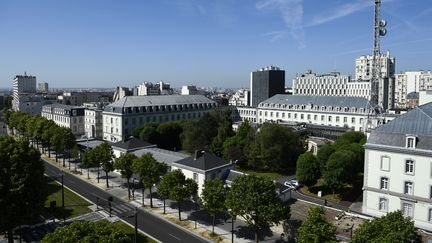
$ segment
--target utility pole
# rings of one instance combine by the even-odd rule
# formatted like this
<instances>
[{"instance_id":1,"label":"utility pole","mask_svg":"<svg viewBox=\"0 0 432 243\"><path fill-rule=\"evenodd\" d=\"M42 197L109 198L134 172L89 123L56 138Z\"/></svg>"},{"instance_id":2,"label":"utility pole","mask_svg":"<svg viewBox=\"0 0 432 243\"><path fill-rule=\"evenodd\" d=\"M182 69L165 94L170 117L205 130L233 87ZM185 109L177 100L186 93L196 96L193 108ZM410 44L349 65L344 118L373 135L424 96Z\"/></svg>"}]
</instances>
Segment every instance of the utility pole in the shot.
<instances>
[{"instance_id":1,"label":"utility pole","mask_svg":"<svg viewBox=\"0 0 432 243\"><path fill-rule=\"evenodd\" d=\"M135 228L135 234L134 243L137 243L138 239L138 216L137 207L135 207L134 212L134 218L135 216L134 220L135 226L134 224Z\"/></svg>"},{"instance_id":2,"label":"utility pole","mask_svg":"<svg viewBox=\"0 0 432 243\"><path fill-rule=\"evenodd\" d=\"M64 173L62 170L61 174L61 178L62 192L61 190L62 196L62 208L64 211L64 205L65 207L64 203L65 199L64 201Z\"/></svg>"}]
</instances>

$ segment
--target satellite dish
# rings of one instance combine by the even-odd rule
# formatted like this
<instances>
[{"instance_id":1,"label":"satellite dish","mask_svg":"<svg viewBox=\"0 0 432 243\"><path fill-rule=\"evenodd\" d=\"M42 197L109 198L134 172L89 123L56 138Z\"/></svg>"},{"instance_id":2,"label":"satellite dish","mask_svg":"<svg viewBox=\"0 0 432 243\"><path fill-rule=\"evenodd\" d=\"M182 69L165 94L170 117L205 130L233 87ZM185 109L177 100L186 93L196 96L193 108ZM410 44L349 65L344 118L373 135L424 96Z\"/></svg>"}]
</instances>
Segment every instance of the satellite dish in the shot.
<instances>
[{"instance_id":1,"label":"satellite dish","mask_svg":"<svg viewBox=\"0 0 432 243\"><path fill-rule=\"evenodd\" d=\"M386 27L387 25L387 21L385 20L381 20L380 23L380 27Z\"/></svg>"},{"instance_id":2,"label":"satellite dish","mask_svg":"<svg viewBox=\"0 0 432 243\"><path fill-rule=\"evenodd\" d=\"M387 30L383 28L384 29L380 29L380 36L385 36L387 34Z\"/></svg>"}]
</instances>

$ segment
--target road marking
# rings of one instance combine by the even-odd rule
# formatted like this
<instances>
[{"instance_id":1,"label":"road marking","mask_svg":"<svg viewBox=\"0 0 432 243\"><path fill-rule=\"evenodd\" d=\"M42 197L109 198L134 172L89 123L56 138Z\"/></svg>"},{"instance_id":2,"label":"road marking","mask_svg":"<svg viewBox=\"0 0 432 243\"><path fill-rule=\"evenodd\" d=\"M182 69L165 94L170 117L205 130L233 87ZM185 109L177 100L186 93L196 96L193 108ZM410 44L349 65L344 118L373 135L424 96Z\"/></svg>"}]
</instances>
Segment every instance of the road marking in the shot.
<instances>
[{"instance_id":1,"label":"road marking","mask_svg":"<svg viewBox=\"0 0 432 243\"><path fill-rule=\"evenodd\" d=\"M181 239L169 233L168 234L179 241L181 241Z\"/></svg>"}]
</instances>

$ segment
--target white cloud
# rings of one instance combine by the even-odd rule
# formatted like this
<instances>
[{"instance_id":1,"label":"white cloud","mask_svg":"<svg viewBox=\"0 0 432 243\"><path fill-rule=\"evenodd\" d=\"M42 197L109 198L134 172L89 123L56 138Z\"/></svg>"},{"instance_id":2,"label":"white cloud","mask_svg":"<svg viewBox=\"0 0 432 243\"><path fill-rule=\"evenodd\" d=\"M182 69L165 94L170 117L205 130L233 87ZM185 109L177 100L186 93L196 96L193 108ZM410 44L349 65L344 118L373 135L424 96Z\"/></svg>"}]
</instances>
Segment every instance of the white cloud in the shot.
<instances>
[{"instance_id":1,"label":"white cloud","mask_svg":"<svg viewBox=\"0 0 432 243\"><path fill-rule=\"evenodd\" d=\"M283 19L289 30L289 33L298 43L299 48L301 49L306 47L305 36L303 25L303 13L304 15L303 6L303 0L260 0L256 5L256 9L260 11L269 11L271 12L276 11L280 13ZM274 41L281 38L283 36L281 31L269 32L268 35L272 36L272 40Z\"/></svg>"}]
</instances>

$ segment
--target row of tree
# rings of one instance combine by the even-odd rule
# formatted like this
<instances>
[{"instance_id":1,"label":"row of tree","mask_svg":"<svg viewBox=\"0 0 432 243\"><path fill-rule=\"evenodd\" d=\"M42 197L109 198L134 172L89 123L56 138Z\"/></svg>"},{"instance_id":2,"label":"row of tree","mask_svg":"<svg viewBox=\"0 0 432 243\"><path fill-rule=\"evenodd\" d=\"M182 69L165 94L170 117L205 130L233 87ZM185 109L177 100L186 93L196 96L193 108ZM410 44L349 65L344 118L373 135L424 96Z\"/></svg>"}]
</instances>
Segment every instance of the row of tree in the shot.
<instances>
[{"instance_id":1,"label":"row of tree","mask_svg":"<svg viewBox=\"0 0 432 243\"><path fill-rule=\"evenodd\" d=\"M323 178L327 187L331 189L333 193L342 187L347 184L352 184L354 177L363 172L364 156L364 150L363 145L367 139L362 132L347 132L332 144L327 144L321 147L316 156L309 152L302 154L297 161L296 174L299 181L308 186L312 186L316 184L319 179Z\"/></svg>"},{"instance_id":2,"label":"row of tree","mask_svg":"<svg viewBox=\"0 0 432 243\"><path fill-rule=\"evenodd\" d=\"M354 233L351 242L355 243L380 242L401 242L419 243L422 241L412 219L408 217L404 217L400 211L396 211L388 213L383 217L364 222ZM336 235L336 226L326 221L325 210L323 207L314 207L309 209L308 215L306 219L298 230L296 239L296 243L324 242L328 243L337 242Z\"/></svg>"},{"instance_id":3,"label":"row of tree","mask_svg":"<svg viewBox=\"0 0 432 243\"><path fill-rule=\"evenodd\" d=\"M65 160L66 154L70 158L73 151L77 152L75 137L70 128L62 127L52 121L38 115L36 116L32 116L27 113L6 111L4 114L6 122L10 130L16 135L25 137L39 148L40 145L45 153L45 147L48 151L48 156L51 157L51 148L56 152L56 161L58 161L58 155L63 153L63 166L65 166Z\"/></svg>"}]
</instances>

